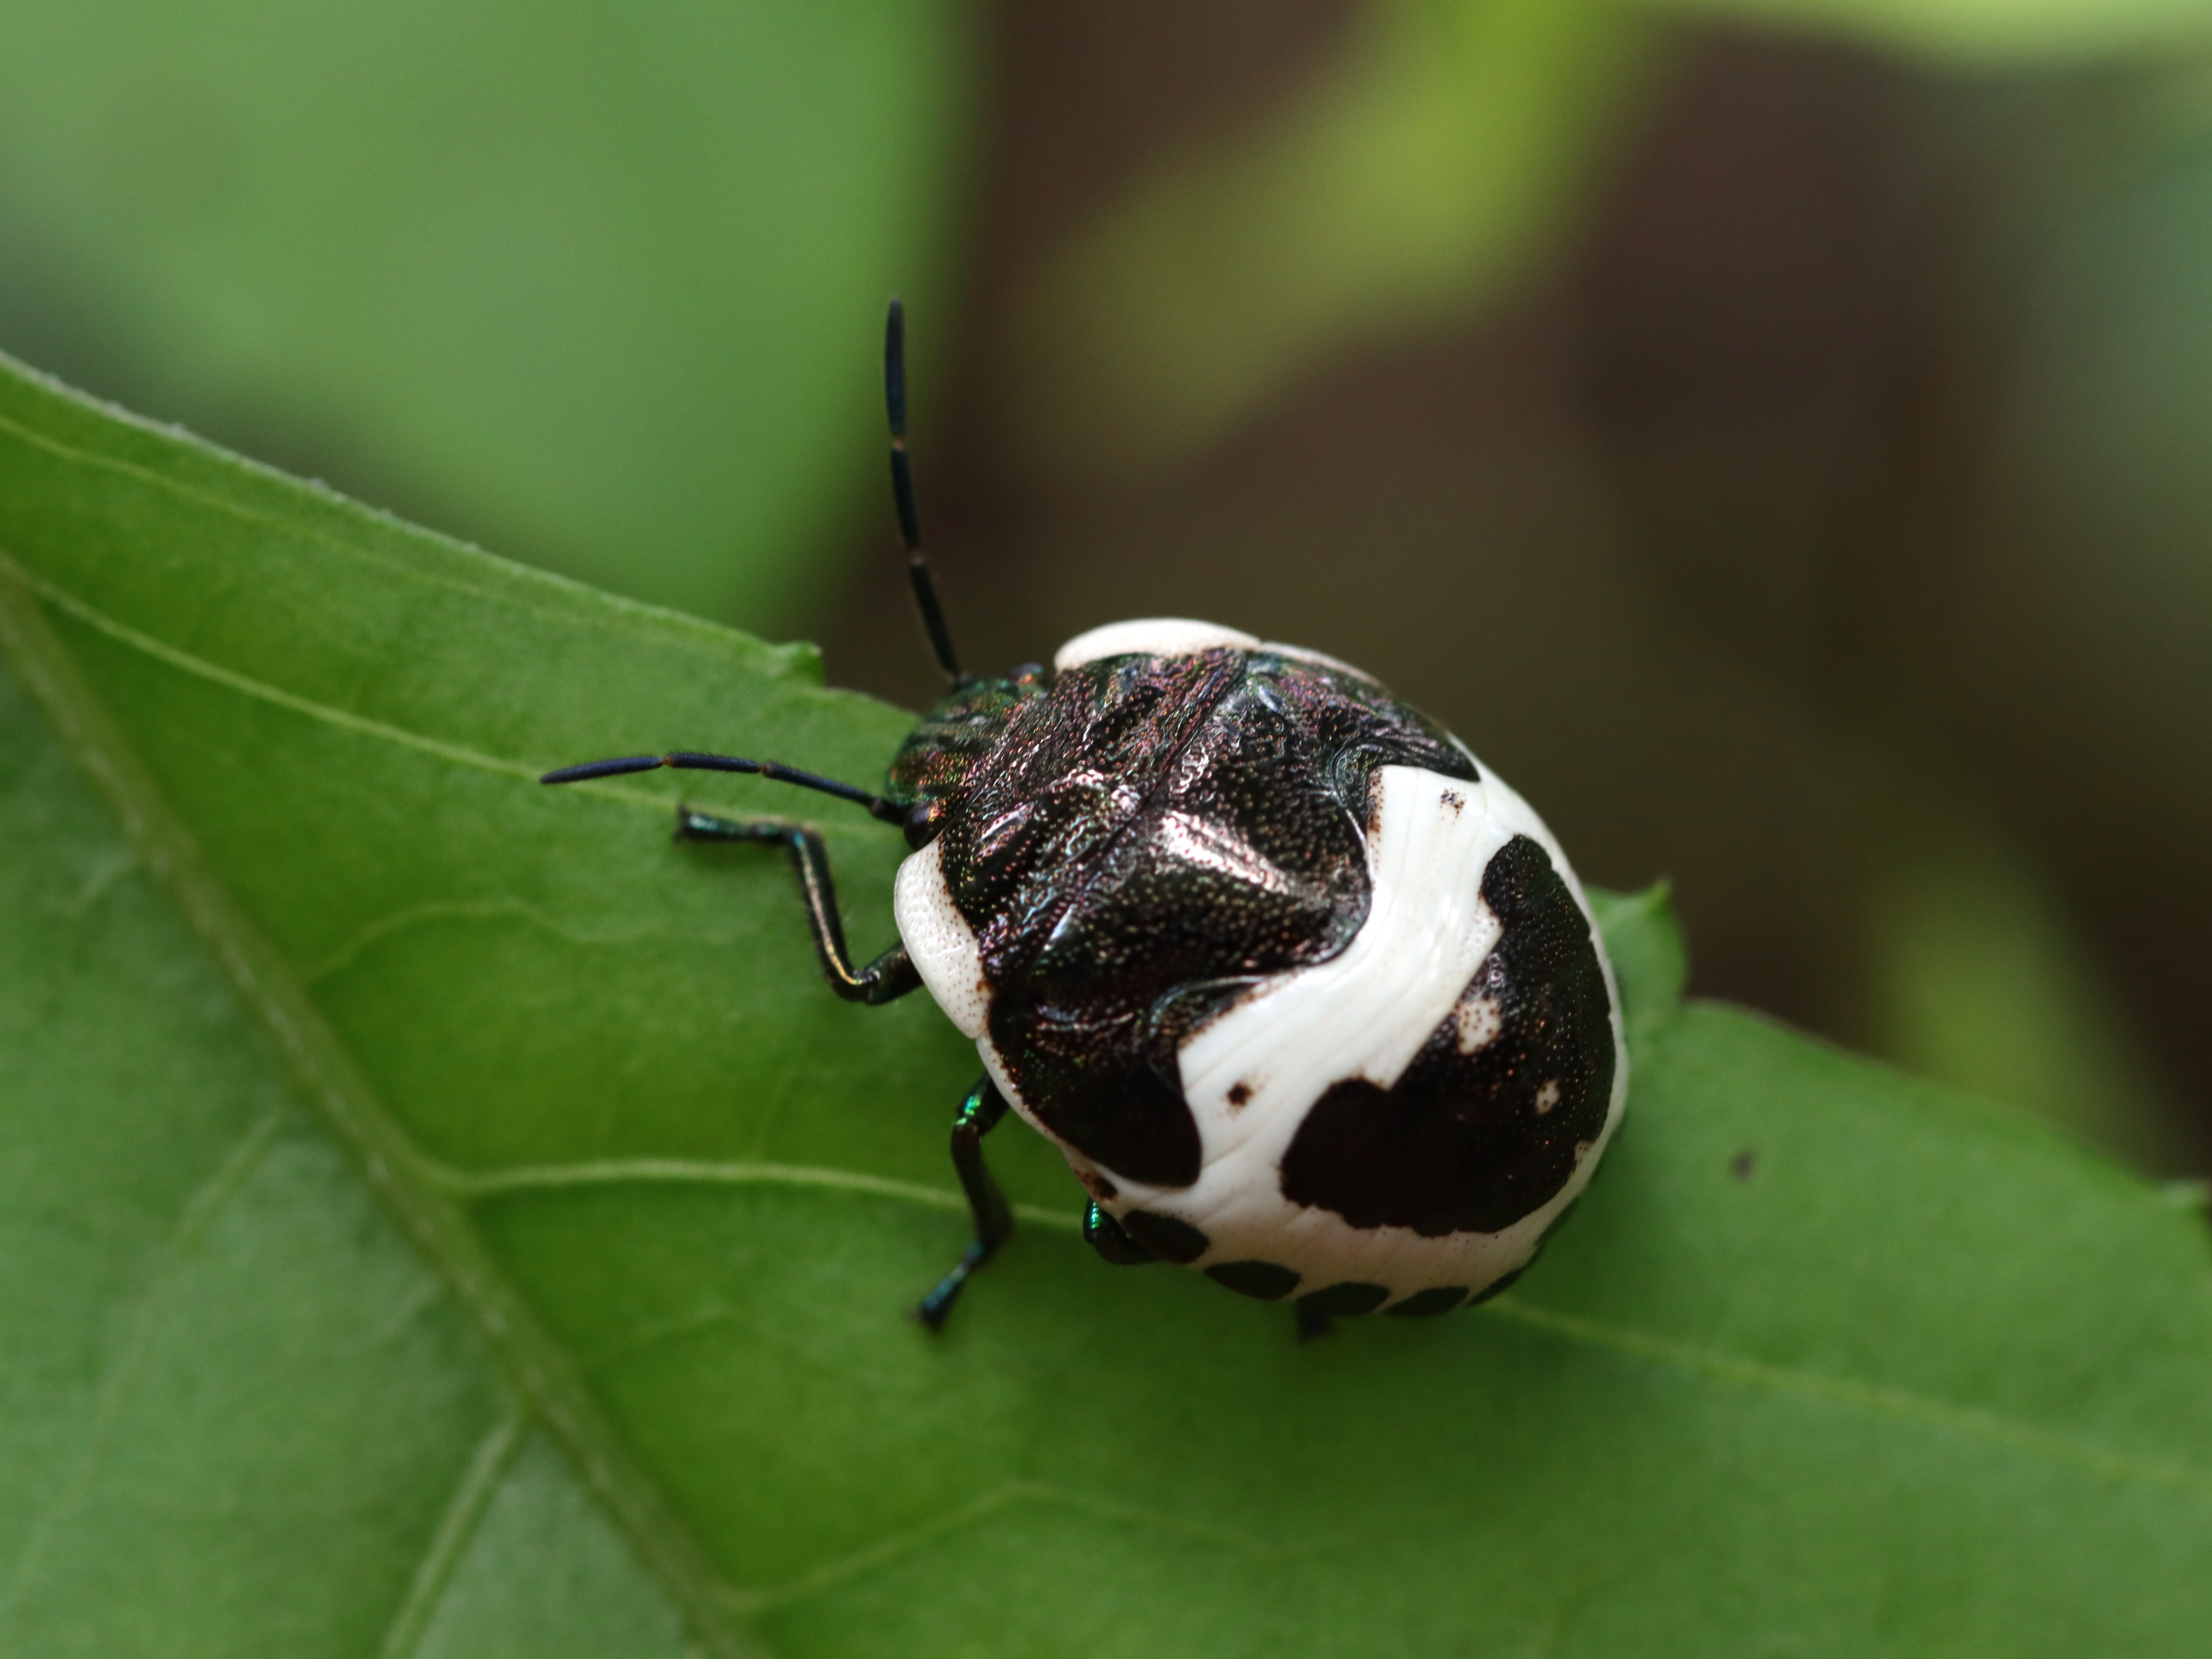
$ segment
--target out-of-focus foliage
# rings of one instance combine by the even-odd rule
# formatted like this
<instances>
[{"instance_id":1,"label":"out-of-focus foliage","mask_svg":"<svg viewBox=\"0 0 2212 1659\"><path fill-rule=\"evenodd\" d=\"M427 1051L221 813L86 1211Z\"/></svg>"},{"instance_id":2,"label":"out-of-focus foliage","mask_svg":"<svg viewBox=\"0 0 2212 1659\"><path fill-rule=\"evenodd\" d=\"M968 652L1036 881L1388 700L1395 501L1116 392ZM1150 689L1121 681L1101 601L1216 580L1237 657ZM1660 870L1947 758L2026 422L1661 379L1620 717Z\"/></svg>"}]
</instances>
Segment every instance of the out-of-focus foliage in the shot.
<instances>
[{"instance_id":1,"label":"out-of-focus foliage","mask_svg":"<svg viewBox=\"0 0 2212 1659\"><path fill-rule=\"evenodd\" d=\"M1632 0L1681 17L1811 31L1923 56L1950 66L2039 65L2173 47L2212 39L2212 9L2203 0Z\"/></svg>"},{"instance_id":2,"label":"out-of-focus foliage","mask_svg":"<svg viewBox=\"0 0 2212 1659\"><path fill-rule=\"evenodd\" d=\"M936 289L956 224L954 178L971 93L962 9L951 0L847 0L823 5L396 0L176 6L149 0L18 0L0 11L0 342L99 389L599 585L702 611L787 624L823 588L823 560L872 477L871 333L887 293Z\"/></svg>"},{"instance_id":3,"label":"out-of-focus foliage","mask_svg":"<svg viewBox=\"0 0 2212 1659\"><path fill-rule=\"evenodd\" d=\"M1869 1036L1879 1052L1917 1074L1974 1091L2037 1115L2142 1169L2168 1170L2180 1161L2172 1100L2146 1063L2141 1030L2084 951L2079 930L2060 910L2048 882L1996 829L1979 821L1942 820L1948 795L1929 787L1913 822L1920 837L1884 848L1860 900L1871 1012Z\"/></svg>"},{"instance_id":4,"label":"out-of-focus foliage","mask_svg":"<svg viewBox=\"0 0 2212 1659\"><path fill-rule=\"evenodd\" d=\"M2171 89L2192 94L2191 120L2147 125L2157 142L2130 147L2097 191L2057 226L2033 264L1996 464L2008 500L2002 545L1984 550L1979 575L2007 627L2018 628L2024 611L2064 617L2054 655L1995 689L2058 723L2107 785L2143 805L2178 791L2194 801L2194 811L2147 811L2131 833L2155 842L2212 824L2212 770L2203 764L2205 711L2212 708L2212 653L2205 641L2212 609L2212 84L2200 77Z\"/></svg>"},{"instance_id":5,"label":"out-of-focus foliage","mask_svg":"<svg viewBox=\"0 0 2212 1659\"><path fill-rule=\"evenodd\" d=\"M1035 454L1044 465L1142 468L1173 460L1219 437L1257 403L1352 345L1471 313L1510 283L1557 233L1589 179L1592 161L1634 109L1638 91L1656 66L1655 31L1608 0L1385 0L1370 9L1356 38L1306 93L1256 132L1196 146L1148 178L1061 251L1013 323L1008 360L1036 367L1024 386Z\"/></svg>"},{"instance_id":6,"label":"out-of-focus foliage","mask_svg":"<svg viewBox=\"0 0 2212 1659\"><path fill-rule=\"evenodd\" d=\"M1509 291L1553 249L1599 180L1599 163L1634 122L1670 55L1655 20L1724 17L1854 39L1886 48L1973 65L2100 58L2212 39L2212 7L2203 0L1372 0L1356 39L1300 95L1253 131L1198 142L1139 179L1060 250L1011 324L1006 356L1019 367L1020 429L1042 465L1140 471L1188 457L1315 368L1378 340L1468 316Z\"/></svg>"}]
</instances>

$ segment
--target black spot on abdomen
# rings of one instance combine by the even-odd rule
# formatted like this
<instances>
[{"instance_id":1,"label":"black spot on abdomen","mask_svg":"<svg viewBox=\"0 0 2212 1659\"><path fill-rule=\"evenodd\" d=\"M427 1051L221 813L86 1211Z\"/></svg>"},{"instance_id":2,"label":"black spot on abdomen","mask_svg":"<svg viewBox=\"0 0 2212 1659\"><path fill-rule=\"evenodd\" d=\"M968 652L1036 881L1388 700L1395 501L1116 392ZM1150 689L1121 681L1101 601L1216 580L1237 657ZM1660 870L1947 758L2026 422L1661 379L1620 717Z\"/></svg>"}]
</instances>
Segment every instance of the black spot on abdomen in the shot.
<instances>
[{"instance_id":1,"label":"black spot on abdomen","mask_svg":"<svg viewBox=\"0 0 2212 1659\"><path fill-rule=\"evenodd\" d=\"M1468 1297L1467 1288L1459 1286L1425 1288L1383 1310L1386 1316L1419 1318L1440 1316L1460 1307Z\"/></svg>"},{"instance_id":2,"label":"black spot on abdomen","mask_svg":"<svg viewBox=\"0 0 2212 1659\"><path fill-rule=\"evenodd\" d=\"M1273 1301L1280 1300L1297 1286L1302 1275L1281 1265L1255 1260L1216 1264L1205 1269L1206 1276L1226 1287L1257 1299Z\"/></svg>"},{"instance_id":3,"label":"black spot on abdomen","mask_svg":"<svg viewBox=\"0 0 2212 1659\"><path fill-rule=\"evenodd\" d=\"M1120 1218L1122 1229L1136 1242L1158 1257L1178 1265L1188 1265L1205 1254L1212 1243L1207 1235L1201 1230L1177 1218L1140 1209L1131 1209Z\"/></svg>"},{"instance_id":4,"label":"black spot on abdomen","mask_svg":"<svg viewBox=\"0 0 2212 1659\"><path fill-rule=\"evenodd\" d=\"M1359 1316L1370 1313L1388 1300L1390 1291L1385 1285L1357 1281L1343 1281L1304 1295L1299 1299L1300 1305L1324 1316Z\"/></svg>"},{"instance_id":5,"label":"black spot on abdomen","mask_svg":"<svg viewBox=\"0 0 2212 1659\"><path fill-rule=\"evenodd\" d=\"M1541 846L1517 836L1493 856L1483 876L1482 896L1504 927L1499 942L1479 969L1466 994L1496 1001L1498 1031L1471 1054L1462 1051L1458 1021L1449 1016L1390 1090L1361 1078L1334 1084L1308 1112L1282 1161L1281 1190L1294 1203L1333 1211L1355 1227L1405 1226L1425 1237L1499 1231L1536 1210L1564 1188L1577 1163L1577 1149L1597 1139L1608 1109L1616 1065L1608 998L1589 924Z\"/></svg>"}]
</instances>

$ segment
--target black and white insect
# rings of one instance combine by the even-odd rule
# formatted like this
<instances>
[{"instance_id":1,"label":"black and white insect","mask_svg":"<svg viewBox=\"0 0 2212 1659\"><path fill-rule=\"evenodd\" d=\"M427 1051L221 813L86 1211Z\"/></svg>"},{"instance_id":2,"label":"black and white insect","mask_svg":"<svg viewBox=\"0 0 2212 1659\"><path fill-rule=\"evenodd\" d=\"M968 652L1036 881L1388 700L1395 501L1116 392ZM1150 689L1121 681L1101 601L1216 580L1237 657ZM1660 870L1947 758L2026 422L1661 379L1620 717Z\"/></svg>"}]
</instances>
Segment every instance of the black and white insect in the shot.
<instances>
[{"instance_id":1,"label":"black and white insect","mask_svg":"<svg viewBox=\"0 0 2212 1659\"><path fill-rule=\"evenodd\" d=\"M1212 624L1170 618L1116 623L1070 640L1052 663L984 680L961 672L924 556L906 449L902 312L892 303L885 351L894 497L920 617L951 689L905 739L878 793L770 762L684 751L594 762L545 774L549 784L667 767L754 774L840 797L902 829L911 849L895 883L897 945L860 969L848 955L823 840L805 824L732 821L679 807L678 838L781 843L795 867L823 969L840 996L875 1006L923 987L979 1050L986 1071L956 1113L951 1157L973 1212L975 1239L915 1312L932 1329L1012 1230L1012 1212L983 1163L981 1140L1011 1107L1057 1146L1090 1195L1084 1237L1110 1263L1176 1262L1249 1297L1296 1302L1306 1330L1336 1315L1438 1316L1504 1288L1587 1183L1621 1116L1628 1073L1617 988L1587 900L1556 840L1531 808L1455 737L1344 662Z\"/></svg>"}]
</instances>

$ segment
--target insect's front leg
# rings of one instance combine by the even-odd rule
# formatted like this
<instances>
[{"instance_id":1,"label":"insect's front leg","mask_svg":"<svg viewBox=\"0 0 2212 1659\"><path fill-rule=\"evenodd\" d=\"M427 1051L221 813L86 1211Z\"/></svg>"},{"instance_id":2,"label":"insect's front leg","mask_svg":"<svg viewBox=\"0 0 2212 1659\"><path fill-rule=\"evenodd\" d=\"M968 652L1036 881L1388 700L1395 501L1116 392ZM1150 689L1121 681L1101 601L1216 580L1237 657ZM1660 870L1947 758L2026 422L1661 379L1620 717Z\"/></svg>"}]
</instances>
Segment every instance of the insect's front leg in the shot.
<instances>
[{"instance_id":1,"label":"insect's front leg","mask_svg":"<svg viewBox=\"0 0 2212 1659\"><path fill-rule=\"evenodd\" d=\"M956 1115L951 1138L952 1158L970 1208L976 1235L951 1270L914 1310L914 1317L932 1330L940 1329L970 1274L989 1259L1014 1229L1012 1210L984 1163L981 1139L1003 1118L1008 1105L988 1074L968 1093Z\"/></svg>"},{"instance_id":2,"label":"insect's front leg","mask_svg":"<svg viewBox=\"0 0 2212 1659\"><path fill-rule=\"evenodd\" d=\"M776 843L785 847L799 881L818 954L830 986L844 999L872 1006L889 1002L919 988L921 981L902 945L896 945L861 969L853 967L842 932L827 850L818 833L811 827L775 821L738 822L698 812L686 806L678 808L676 837L679 840Z\"/></svg>"}]
</instances>

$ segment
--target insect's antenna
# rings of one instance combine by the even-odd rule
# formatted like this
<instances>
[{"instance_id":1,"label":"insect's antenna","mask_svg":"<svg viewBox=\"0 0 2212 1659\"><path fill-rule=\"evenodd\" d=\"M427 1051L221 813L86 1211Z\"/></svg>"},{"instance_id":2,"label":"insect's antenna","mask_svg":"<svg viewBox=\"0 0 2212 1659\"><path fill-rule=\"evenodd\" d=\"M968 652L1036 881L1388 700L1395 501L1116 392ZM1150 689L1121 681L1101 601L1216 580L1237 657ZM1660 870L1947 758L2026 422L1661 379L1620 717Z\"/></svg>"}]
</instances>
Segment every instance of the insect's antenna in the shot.
<instances>
[{"instance_id":1,"label":"insect's antenna","mask_svg":"<svg viewBox=\"0 0 2212 1659\"><path fill-rule=\"evenodd\" d=\"M665 754L617 757L582 763L548 772L540 777L541 784L557 785L662 769L708 770L751 775L817 791L861 805L879 820L903 825L907 811L884 798L848 784L772 762L688 751L676 751Z\"/></svg>"},{"instance_id":2,"label":"insect's antenna","mask_svg":"<svg viewBox=\"0 0 2212 1659\"><path fill-rule=\"evenodd\" d=\"M902 301L894 297L890 303L886 324L884 354L885 392L890 434L890 474L901 536L908 556L908 575L920 615L939 665L956 687L969 680L960 668L924 550L906 438L906 395Z\"/></svg>"}]
</instances>

